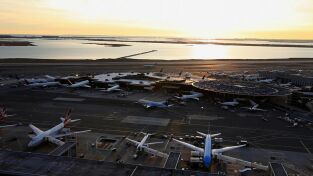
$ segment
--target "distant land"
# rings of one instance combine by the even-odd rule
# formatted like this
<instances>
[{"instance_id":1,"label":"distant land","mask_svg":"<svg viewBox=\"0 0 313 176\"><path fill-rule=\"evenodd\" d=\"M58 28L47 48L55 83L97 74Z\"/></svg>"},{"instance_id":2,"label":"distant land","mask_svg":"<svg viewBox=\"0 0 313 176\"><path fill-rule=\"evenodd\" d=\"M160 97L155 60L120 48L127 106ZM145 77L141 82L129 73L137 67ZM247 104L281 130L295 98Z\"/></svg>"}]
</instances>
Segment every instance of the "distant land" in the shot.
<instances>
[{"instance_id":1,"label":"distant land","mask_svg":"<svg viewBox=\"0 0 313 176\"><path fill-rule=\"evenodd\" d=\"M101 45L109 47L119 47L132 46L130 45L124 44L120 44L106 43L82 43L84 44L88 44Z\"/></svg>"},{"instance_id":2,"label":"distant land","mask_svg":"<svg viewBox=\"0 0 313 176\"><path fill-rule=\"evenodd\" d=\"M32 43L33 42L26 41L0 41L0 46L37 46Z\"/></svg>"},{"instance_id":3,"label":"distant land","mask_svg":"<svg viewBox=\"0 0 313 176\"><path fill-rule=\"evenodd\" d=\"M113 62L136 62L140 63L140 62L144 63L147 62L151 63L164 62L162 63L171 62L200 62L198 63L205 62L213 62L217 61L226 62L248 62L246 63L252 62L250 63L258 62L262 63L263 62L278 62L276 63L283 62L313 62L313 57L311 58L293 58L271 59L193 59L171 60L166 60L158 59L154 60L146 59L134 59L127 57L120 57L122 58L114 59L62 59L47 59L41 58L43 59L29 58L8 58L0 59L0 63L97 63L102 62L100 63Z\"/></svg>"}]
</instances>

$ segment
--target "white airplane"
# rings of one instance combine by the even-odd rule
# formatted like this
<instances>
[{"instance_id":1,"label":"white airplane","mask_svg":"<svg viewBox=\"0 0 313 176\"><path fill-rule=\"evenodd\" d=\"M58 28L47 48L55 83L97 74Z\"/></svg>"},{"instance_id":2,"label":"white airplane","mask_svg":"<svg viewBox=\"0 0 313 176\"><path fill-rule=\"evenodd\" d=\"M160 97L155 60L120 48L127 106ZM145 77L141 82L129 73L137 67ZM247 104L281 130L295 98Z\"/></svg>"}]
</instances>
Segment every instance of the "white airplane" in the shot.
<instances>
[{"instance_id":1,"label":"white airplane","mask_svg":"<svg viewBox=\"0 0 313 176\"><path fill-rule=\"evenodd\" d=\"M194 151L197 151L193 154L199 157L202 157L204 166L208 168L212 163L212 158L216 158L225 162L236 163L242 164L242 165L246 166L260 169L264 170L268 170L268 167L263 165L257 164L239 159L223 155L223 152L225 152L239 148L246 146L246 145L231 146L217 149L212 149L212 137L214 137L220 135L220 133L216 134L205 134L200 132L196 132L201 135L205 137L205 144L204 148L201 148L193 145L173 138L174 141Z\"/></svg>"},{"instance_id":2,"label":"white airplane","mask_svg":"<svg viewBox=\"0 0 313 176\"><path fill-rule=\"evenodd\" d=\"M106 89L101 89L100 91L106 92L110 92L121 91L122 89L121 90L119 85L115 85L111 87Z\"/></svg>"},{"instance_id":3,"label":"white airplane","mask_svg":"<svg viewBox=\"0 0 313 176\"><path fill-rule=\"evenodd\" d=\"M155 156L164 157L162 158L166 158L169 156L165 153L163 153L154 149L150 148L149 149L149 145L160 144L164 142L158 142L146 143L146 142L149 137L150 136L154 134L144 133L142 132L140 133L145 135L140 142L127 138L126 139L129 143L135 146L136 146L137 150L136 155L135 153L134 158L137 158L137 153L141 152L145 152L151 154Z\"/></svg>"},{"instance_id":4,"label":"white airplane","mask_svg":"<svg viewBox=\"0 0 313 176\"><path fill-rule=\"evenodd\" d=\"M86 88L90 88L90 86L86 84L89 84L89 80L83 80L85 81L81 81L73 84L70 82L72 84L68 85L65 85L65 87L72 88L80 88L81 87Z\"/></svg>"},{"instance_id":5,"label":"white airplane","mask_svg":"<svg viewBox=\"0 0 313 176\"><path fill-rule=\"evenodd\" d=\"M55 86L62 85L58 82L46 82L44 83L32 83L27 85L27 86L32 87L44 87Z\"/></svg>"},{"instance_id":6,"label":"white airplane","mask_svg":"<svg viewBox=\"0 0 313 176\"><path fill-rule=\"evenodd\" d=\"M1 107L0 110L0 122L2 122L9 116L13 116L11 115L7 115L6 112L6 108L5 107ZM1 128L12 127L16 126L19 124L15 124L11 125L6 125L0 126L0 130Z\"/></svg>"},{"instance_id":7,"label":"white airplane","mask_svg":"<svg viewBox=\"0 0 313 176\"><path fill-rule=\"evenodd\" d=\"M251 100L249 100L252 106L253 107L243 107L241 108L246 109L252 111L263 111L263 112L267 111L267 110L259 108L257 107L260 105Z\"/></svg>"},{"instance_id":8,"label":"white airplane","mask_svg":"<svg viewBox=\"0 0 313 176\"><path fill-rule=\"evenodd\" d=\"M70 119L71 111L72 110L68 110L64 118L61 118L62 121L63 122L46 131L43 131L31 124L29 126L33 131L36 135L33 137L31 137L31 141L28 143L28 147L34 147L39 145L44 141L48 141L55 144L60 146L64 144L64 142L56 138L58 138L75 134L83 133L91 131L92 130L88 130L75 132L63 133L65 134L60 133L60 132L64 127L70 123L75 122L80 120L81 119L76 119L74 120Z\"/></svg>"},{"instance_id":9,"label":"white airplane","mask_svg":"<svg viewBox=\"0 0 313 176\"><path fill-rule=\"evenodd\" d=\"M269 83L273 82L273 79L266 79L257 81L259 83Z\"/></svg>"},{"instance_id":10,"label":"white airplane","mask_svg":"<svg viewBox=\"0 0 313 176\"><path fill-rule=\"evenodd\" d=\"M55 82L56 78L49 75L45 75L44 77L46 78L38 78L24 79L24 81L28 84L40 83Z\"/></svg>"},{"instance_id":11,"label":"white airplane","mask_svg":"<svg viewBox=\"0 0 313 176\"><path fill-rule=\"evenodd\" d=\"M233 101L229 102L220 102L221 105L228 106L235 106L239 104L239 103L235 98Z\"/></svg>"},{"instance_id":12,"label":"white airplane","mask_svg":"<svg viewBox=\"0 0 313 176\"><path fill-rule=\"evenodd\" d=\"M259 108L257 107L260 105L257 104L251 107L242 107L242 108L252 111L263 111L263 112L267 111L267 110Z\"/></svg>"},{"instance_id":13,"label":"white airplane","mask_svg":"<svg viewBox=\"0 0 313 176\"><path fill-rule=\"evenodd\" d=\"M185 101L191 99L199 101L199 98L203 96L203 94L198 92L190 91L190 94L186 95L182 94L184 95L178 96L176 96L174 97L180 100Z\"/></svg>"},{"instance_id":14,"label":"white airplane","mask_svg":"<svg viewBox=\"0 0 313 176\"><path fill-rule=\"evenodd\" d=\"M174 105L169 105L167 101L159 101L161 102L147 100L141 99L137 102L143 105L144 107L148 109L153 108L167 108L172 106Z\"/></svg>"},{"instance_id":15,"label":"white airplane","mask_svg":"<svg viewBox=\"0 0 313 176\"><path fill-rule=\"evenodd\" d=\"M284 87L288 87L292 85L292 82L289 82L285 84L279 84L279 86Z\"/></svg>"}]
</instances>

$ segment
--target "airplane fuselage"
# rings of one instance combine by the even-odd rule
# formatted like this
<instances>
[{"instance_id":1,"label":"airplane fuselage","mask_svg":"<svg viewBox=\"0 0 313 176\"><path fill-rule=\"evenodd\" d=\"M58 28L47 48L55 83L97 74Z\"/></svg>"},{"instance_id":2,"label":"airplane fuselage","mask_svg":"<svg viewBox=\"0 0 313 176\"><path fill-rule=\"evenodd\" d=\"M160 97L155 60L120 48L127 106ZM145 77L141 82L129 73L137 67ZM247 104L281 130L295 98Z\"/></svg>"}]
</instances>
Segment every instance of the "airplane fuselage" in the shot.
<instances>
[{"instance_id":1,"label":"airplane fuselage","mask_svg":"<svg viewBox=\"0 0 313 176\"><path fill-rule=\"evenodd\" d=\"M142 150L142 146L144 145L149 136L150 135L145 135L144 137L138 145L137 147L137 151L138 149L139 151Z\"/></svg>"},{"instance_id":2,"label":"airplane fuselage","mask_svg":"<svg viewBox=\"0 0 313 176\"><path fill-rule=\"evenodd\" d=\"M33 147L37 146L42 143L45 139L45 137L57 134L58 132L64 128L64 124L63 122L59 124L50 129L39 134L32 138L28 145L29 147Z\"/></svg>"},{"instance_id":3,"label":"airplane fuselage","mask_svg":"<svg viewBox=\"0 0 313 176\"><path fill-rule=\"evenodd\" d=\"M139 102L145 106L145 107L150 108L157 107L162 108L169 107L164 103L166 102L157 102L145 100L140 100Z\"/></svg>"},{"instance_id":4,"label":"airplane fuselage","mask_svg":"<svg viewBox=\"0 0 313 176\"><path fill-rule=\"evenodd\" d=\"M212 140L210 135L207 135L205 139L205 144L203 158L203 162L205 167L209 167L211 165L212 159Z\"/></svg>"}]
</instances>

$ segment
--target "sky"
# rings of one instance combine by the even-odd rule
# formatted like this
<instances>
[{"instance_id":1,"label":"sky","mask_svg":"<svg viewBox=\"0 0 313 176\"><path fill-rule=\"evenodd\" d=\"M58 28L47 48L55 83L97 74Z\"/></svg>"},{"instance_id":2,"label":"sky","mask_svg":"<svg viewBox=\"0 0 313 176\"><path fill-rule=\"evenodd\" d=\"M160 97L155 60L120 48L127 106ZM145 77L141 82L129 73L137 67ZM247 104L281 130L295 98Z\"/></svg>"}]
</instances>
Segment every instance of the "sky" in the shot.
<instances>
[{"instance_id":1,"label":"sky","mask_svg":"<svg viewBox=\"0 0 313 176\"><path fill-rule=\"evenodd\" d=\"M191 37L216 38L260 38L283 39L313 39L313 0L0 0L0 34L24 34L57 35L112 35L137 36Z\"/></svg>"}]
</instances>

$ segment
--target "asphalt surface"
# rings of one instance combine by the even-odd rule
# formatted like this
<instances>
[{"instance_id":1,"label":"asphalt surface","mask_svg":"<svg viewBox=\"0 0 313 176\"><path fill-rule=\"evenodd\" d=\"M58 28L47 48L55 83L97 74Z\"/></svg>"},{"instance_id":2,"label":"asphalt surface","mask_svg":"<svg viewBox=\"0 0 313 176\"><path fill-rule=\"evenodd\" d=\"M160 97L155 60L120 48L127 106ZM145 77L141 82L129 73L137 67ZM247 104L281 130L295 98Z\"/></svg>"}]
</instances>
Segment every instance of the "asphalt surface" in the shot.
<instances>
[{"instance_id":1,"label":"asphalt surface","mask_svg":"<svg viewBox=\"0 0 313 176\"><path fill-rule=\"evenodd\" d=\"M82 120L70 126L76 130L81 130L90 129L96 132L100 132L126 135L135 132L143 131L176 136L192 135L196 135L196 131L208 132L208 129L211 133L220 132L226 143L235 144L241 138L247 140L252 145L260 148L293 151L308 153L313 152L313 134L311 130L305 127L291 128L286 127L290 124L275 117L279 116L284 116L283 112L278 111L274 111L269 108L267 112L250 113L239 109L232 111L224 110L209 97L202 98L199 102L195 101L187 102L186 106L177 105L167 109L158 109L146 110L139 104L135 103L135 99L139 98L148 97L153 100L160 100L160 94L164 97L170 97L171 93L164 96L162 92L152 93L135 93L125 98L115 98L115 95L102 94L100 98L91 98L79 96L82 94L92 93L92 90L63 90L64 94L59 91L51 90L34 90L27 88L0 88L0 103L6 105L8 109L8 114L16 114L7 120L7 123L21 122L26 125L32 123L44 129L49 128L60 122L59 117L63 116L67 108L73 108L72 118L78 118ZM129 123L124 119L134 117L146 118L147 120L140 123ZM59 101L53 100L57 97L76 98L82 99L82 101ZM269 121L262 120L262 117L266 117ZM164 126L164 120L169 121ZM160 122L156 122L155 119L160 119Z\"/></svg>"}]
</instances>

